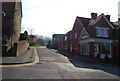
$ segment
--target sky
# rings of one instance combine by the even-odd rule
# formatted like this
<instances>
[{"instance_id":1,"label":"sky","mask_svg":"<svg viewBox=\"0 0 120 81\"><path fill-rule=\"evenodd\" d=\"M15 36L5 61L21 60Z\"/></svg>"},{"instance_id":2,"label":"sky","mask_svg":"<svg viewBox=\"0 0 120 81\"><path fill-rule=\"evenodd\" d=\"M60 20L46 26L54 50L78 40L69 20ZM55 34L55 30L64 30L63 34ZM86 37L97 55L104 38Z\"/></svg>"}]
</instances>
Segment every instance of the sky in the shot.
<instances>
[{"instance_id":1,"label":"sky","mask_svg":"<svg viewBox=\"0 0 120 81\"><path fill-rule=\"evenodd\" d=\"M53 34L64 34L71 30L72 30L74 22L75 22L76 16L84 17L89 18L91 18L91 15L89 15L93 12L98 14L99 15L103 13L106 15L111 15L111 21L114 22L118 20L118 3L120 0L22 0L22 8L23 12L22 23L22 29L23 31L26 30L30 33L29 34L31 33L35 35L36 34L46 36L52 37ZM32 33L31 31L32 29Z\"/></svg>"}]
</instances>

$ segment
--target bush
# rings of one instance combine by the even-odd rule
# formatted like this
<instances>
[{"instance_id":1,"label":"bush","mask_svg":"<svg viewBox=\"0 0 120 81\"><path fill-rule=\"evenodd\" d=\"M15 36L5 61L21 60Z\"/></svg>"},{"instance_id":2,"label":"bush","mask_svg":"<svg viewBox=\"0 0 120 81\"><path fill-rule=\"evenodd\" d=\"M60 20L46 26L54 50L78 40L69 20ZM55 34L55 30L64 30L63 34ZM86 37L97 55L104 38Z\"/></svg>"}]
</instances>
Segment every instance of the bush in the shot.
<instances>
[{"instance_id":1,"label":"bush","mask_svg":"<svg viewBox=\"0 0 120 81\"><path fill-rule=\"evenodd\" d=\"M19 37L20 42L22 40L27 40L29 43L30 39L30 38L27 31L25 31L25 32L20 34L20 39Z\"/></svg>"}]
</instances>

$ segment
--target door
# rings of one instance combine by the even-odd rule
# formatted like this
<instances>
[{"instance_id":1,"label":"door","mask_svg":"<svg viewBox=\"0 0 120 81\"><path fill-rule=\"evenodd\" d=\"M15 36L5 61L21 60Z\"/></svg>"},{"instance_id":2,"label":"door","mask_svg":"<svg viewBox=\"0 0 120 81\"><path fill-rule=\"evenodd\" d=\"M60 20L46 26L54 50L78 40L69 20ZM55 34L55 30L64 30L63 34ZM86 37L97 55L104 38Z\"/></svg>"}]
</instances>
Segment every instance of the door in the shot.
<instances>
[{"instance_id":1,"label":"door","mask_svg":"<svg viewBox=\"0 0 120 81\"><path fill-rule=\"evenodd\" d=\"M96 44L94 46L94 57L97 57L97 55L99 52L99 46L100 45Z\"/></svg>"}]
</instances>

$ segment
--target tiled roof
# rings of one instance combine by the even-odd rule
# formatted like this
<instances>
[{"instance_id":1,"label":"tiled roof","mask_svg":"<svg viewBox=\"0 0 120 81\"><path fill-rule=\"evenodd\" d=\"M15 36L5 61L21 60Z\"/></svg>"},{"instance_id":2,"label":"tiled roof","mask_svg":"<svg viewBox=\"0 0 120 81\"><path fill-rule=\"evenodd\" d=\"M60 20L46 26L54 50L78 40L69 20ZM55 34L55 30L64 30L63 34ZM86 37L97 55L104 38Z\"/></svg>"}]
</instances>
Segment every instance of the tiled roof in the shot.
<instances>
[{"instance_id":1,"label":"tiled roof","mask_svg":"<svg viewBox=\"0 0 120 81\"><path fill-rule=\"evenodd\" d=\"M81 22L84 27L87 27L89 24L90 18L78 17L78 18Z\"/></svg>"},{"instance_id":2,"label":"tiled roof","mask_svg":"<svg viewBox=\"0 0 120 81\"><path fill-rule=\"evenodd\" d=\"M117 22L111 22L111 23L115 29L116 29L120 28L118 20Z\"/></svg>"},{"instance_id":3,"label":"tiled roof","mask_svg":"<svg viewBox=\"0 0 120 81\"><path fill-rule=\"evenodd\" d=\"M71 31L69 31L65 34L67 34L71 33Z\"/></svg>"}]
</instances>

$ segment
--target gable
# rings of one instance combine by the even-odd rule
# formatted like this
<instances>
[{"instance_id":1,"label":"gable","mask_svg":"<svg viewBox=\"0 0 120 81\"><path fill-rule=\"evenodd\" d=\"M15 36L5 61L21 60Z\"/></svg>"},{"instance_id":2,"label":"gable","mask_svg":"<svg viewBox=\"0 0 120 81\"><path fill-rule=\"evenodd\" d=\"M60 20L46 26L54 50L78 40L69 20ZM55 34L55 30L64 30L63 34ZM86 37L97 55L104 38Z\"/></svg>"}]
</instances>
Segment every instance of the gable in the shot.
<instances>
[{"instance_id":1,"label":"gable","mask_svg":"<svg viewBox=\"0 0 120 81\"><path fill-rule=\"evenodd\" d=\"M101 22L101 25L108 24L105 26L109 26L113 29L115 28L113 26L108 19L104 16L104 14L100 15L91 25L95 25L100 22Z\"/></svg>"},{"instance_id":2,"label":"gable","mask_svg":"<svg viewBox=\"0 0 120 81\"><path fill-rule=\"evenodd\" d=\"M83 28L80 35L80 39L84 39L89 37L89 35L85 28L83 26Z\"/></svg>"}]
</instances>

